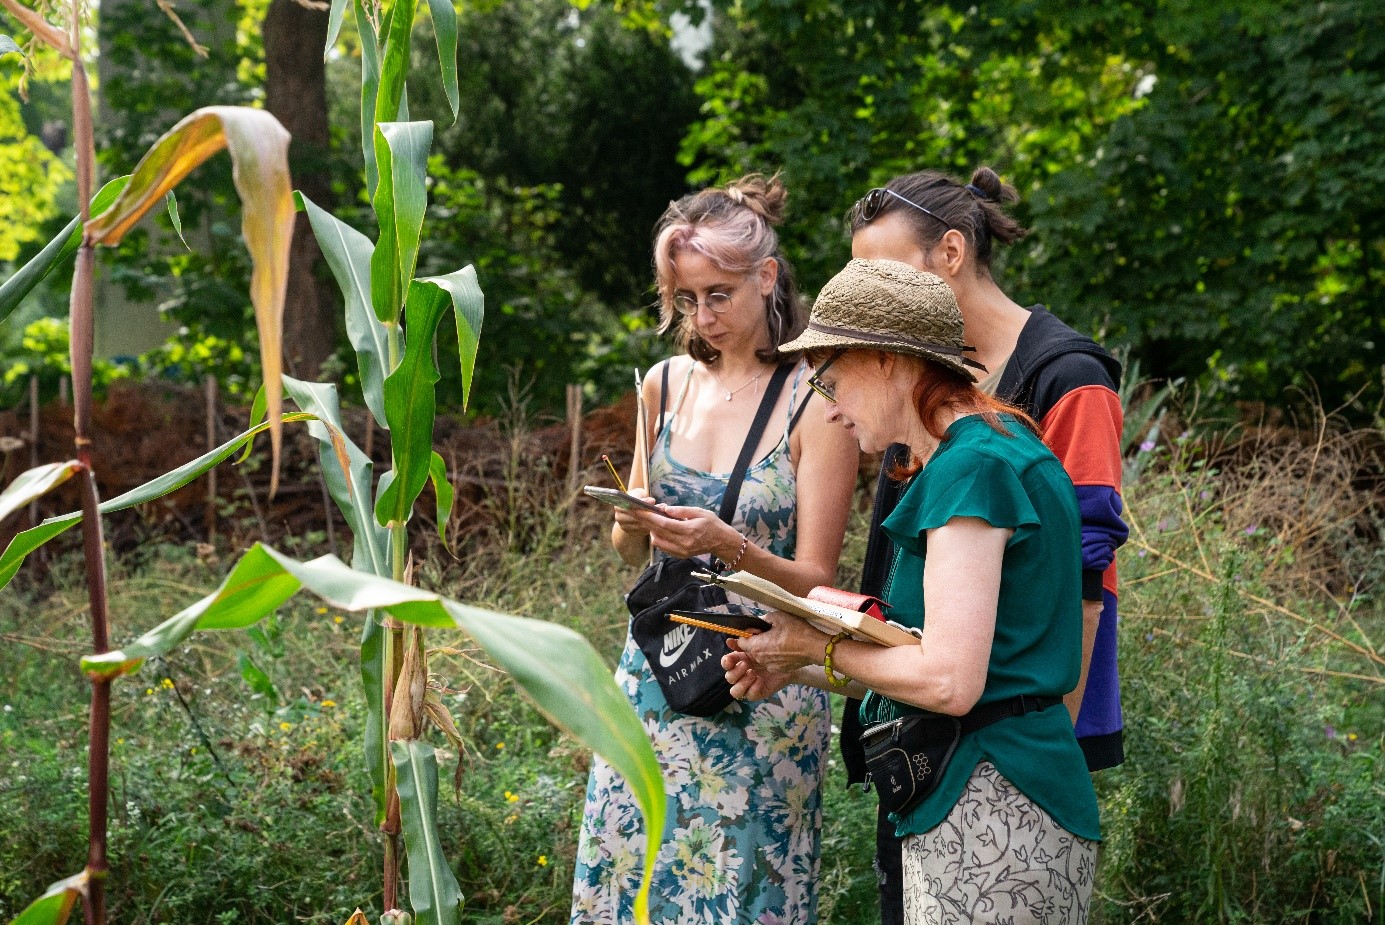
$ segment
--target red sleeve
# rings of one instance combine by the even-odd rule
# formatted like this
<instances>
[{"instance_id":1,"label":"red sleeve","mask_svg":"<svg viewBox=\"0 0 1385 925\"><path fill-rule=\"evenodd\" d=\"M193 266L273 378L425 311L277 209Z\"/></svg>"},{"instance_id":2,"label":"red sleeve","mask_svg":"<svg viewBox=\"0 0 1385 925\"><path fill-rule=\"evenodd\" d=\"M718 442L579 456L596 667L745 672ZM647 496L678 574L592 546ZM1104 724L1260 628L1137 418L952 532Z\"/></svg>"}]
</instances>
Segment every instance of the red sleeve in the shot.
<instances>
[{"instance_id":1,"label":"red sleeve","mask_svg":"<svg viewBox=\"0 0 1385 925\"><path fill-rule=\"evenodd\" d=\"M1050 409L1040 422L1044 441L1063 464L1075 486L1104 486L1120 492L1122 463L1121 442L1123 414L1117 393L1102 385L1087 385L1068 392Z\"/></svg>"}]
</instances>

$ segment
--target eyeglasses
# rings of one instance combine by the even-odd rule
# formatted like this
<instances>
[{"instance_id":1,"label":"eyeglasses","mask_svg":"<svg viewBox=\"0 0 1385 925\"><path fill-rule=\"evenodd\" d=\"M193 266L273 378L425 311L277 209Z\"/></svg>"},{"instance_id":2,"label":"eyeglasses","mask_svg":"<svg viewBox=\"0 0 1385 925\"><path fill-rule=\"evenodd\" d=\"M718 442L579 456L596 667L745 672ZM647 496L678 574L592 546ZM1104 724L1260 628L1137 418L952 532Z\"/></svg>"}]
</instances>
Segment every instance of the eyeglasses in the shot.
<instances>
[{"instance_id":1,"label":"eyeglasses","mask_svg":"<svg viewBox=\"0 0 1385 925\"><path fill-rule=\"evenodd\" d=\"M673 304L678 311L685 315L692 316L696 314L700 305L705 304L710 311L719 314L724 312L729 308L733 298L733 293L725 292L712 292L707 295L705 299L700 301L688 293L678 293L673 298Z\"/></svg>"},{"instance_id":2,"label":"eyeglasses","mask_svg":"<svg viewBox=\"0 0 1385 925\"><path fill-rule=\"evenodd\" d=\"M892 197L899 200L939 221L952 231L953 226L947 221L928 209L887 188L876 188L871 190L854 204L851 214L862 223L868 223L877 217L887 201L887 197Z\"/></svg>"},{"instance_id":3,"label":"eyeglasses","mask_svg":"<svg viewBox=\"0 0 1385 925\"><path fill-rule=\"evenodd\" d=\"M846 352L842 350L838 350L829 356L829 358L810 375L807 381L809 386L818 394L830 403L836 404L835 385L829 385L821 380L820 376Z\"/></svg>"}]
</instances>

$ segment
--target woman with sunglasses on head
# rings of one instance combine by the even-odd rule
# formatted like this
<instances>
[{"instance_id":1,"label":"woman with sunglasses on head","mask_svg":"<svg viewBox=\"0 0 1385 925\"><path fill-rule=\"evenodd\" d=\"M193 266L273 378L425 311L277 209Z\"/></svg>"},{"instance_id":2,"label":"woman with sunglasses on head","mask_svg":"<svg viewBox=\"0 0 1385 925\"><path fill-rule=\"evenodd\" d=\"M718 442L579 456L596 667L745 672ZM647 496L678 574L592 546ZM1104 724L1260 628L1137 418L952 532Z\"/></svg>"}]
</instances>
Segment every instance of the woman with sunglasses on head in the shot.
<instances>
[{"instance_id":1,"label":"woman with sunglasses on head","mask_svg":"<svg viewBox=\"0 0 1385 925\"><path fill-rule=\"evenodd\" d=\"M874 781L903 845L903 921L910 925L954 923L1080 923L1086 921L1099 831L1095 793L1062 698L1078 684L1082 646L1080 515L1072 484L1056 456L1037 438L1027 414L977 389L972 371L982 369L963 337L963 321L952 292L941 278L895 261L854 259L820 293L805 333L780 349L805 351L816 370L810 382L828 400L827 419L844 427L867 453L902 444L907 450L892 476L907 486L883 528L896 547L882 585L892 621L919 631L917 643L888 647L822 632L806 621L777 612L765 616L773 629L735 642L722 663L735 696L753 699L771 695L787 683L806 683L864 698L859 714L869 739L876 731L904 763L894 768L872 765Z\"/></svg>"},{"instance_id":2,"label":"woman with sunglasses on head","mask_svg":"<svg viewBox=\"0 0 1385 925\"><path fill-rule=\"evenodd\" d=\"M722 188L708 189L672 203L657 225L654 255L663 333L671 334L682 353L657 365L645 378L643 397L650 416L648 483L635 465L628 490L657 502L671 517L635 511L616 511L612 543L627 564L643 567L651 556L714 557L730 568L756 573L798 593L833 582L860 456L848 436L805 408L822 403L806 385L807 365L792 356L783 375L778 347L803 329L802 311L774 229L782 214L786 193L778 179L752 175ZM815 921L823 761L831 728L826 695L816 689L791 685L760 704L734 703L708 719L673 712L641 648L628 635L616 675L645 724L664 770L670 815L651 890L651 919L679 923L811 923ZM571 922L604 925L631 922L646 835L625 781L598 758L591 773L579 844ZM788 375L745 476L730 524L717 515L733 468L770 382Z\"/></svg>"},{"instance_id":3,"label":"woman with sunglasses on head","mask_svg":"<svg viewBox=\"0 0 1385 925\"><path fill-rule=\"evenodd\" d=\"M938 275L955 294L964 323L967 342L976 346L976 359L990 371L978 387L1019 407L1039 423L1043 439L1065 467L1076 488L1082 519L1083 612L1084 622L1082 679L1066 700L1089 770L1097 771L1120 764L1124 759L1116 650L1117 598L1115 553L1128 534L1121 516L1121 437L1123 418L1117 391L1120 365L1095 342L1073 330L1041 305L1022 306L1002 291L991 271L996 249L1015 242L1027 232L1003 210L1018 195L989 168L979 167L967 183L937 171L927 171L901 176L866 194L849 212L853 257L896 260ZM900 485L887 475L904 448L888 449L878 484L861 590L878 595L893 551L889 537L879 529L900 498ZM893 836L893 826L882 814L878 834L882 924L900 923L899 843ZM849 778L858 783L863 776L857 726L850 708L839 739Z\"/></svg>"}]
</instances>

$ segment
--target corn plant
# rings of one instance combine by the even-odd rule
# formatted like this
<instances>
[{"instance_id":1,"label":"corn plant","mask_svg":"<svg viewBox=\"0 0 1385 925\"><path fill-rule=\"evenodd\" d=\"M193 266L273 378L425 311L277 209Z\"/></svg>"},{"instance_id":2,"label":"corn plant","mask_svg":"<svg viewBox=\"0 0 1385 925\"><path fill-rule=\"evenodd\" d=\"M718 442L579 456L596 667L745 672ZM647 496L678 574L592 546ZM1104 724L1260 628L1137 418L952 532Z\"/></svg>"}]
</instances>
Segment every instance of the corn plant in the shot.
<instances>
[{"instance_id":1,"label":"corn plant","mask_svg":"<svg viewBox=\"0 0 1385 925\"><path fill-rule=\"evenodd\" d=\"M455 739L455 728L428 673L423 627L466 631L523 688L547 717L612 763L630 781L647 823L646 884L663 828L664 794L656 760L637 718L597 654L581 636L563 627L475 608L410 585L407 526L425 483L433 482L442 537L453 498L442 459L432 448L438 372L432 356L438 327L449 308L455 316L465 400L470 390L483 314L483 296L471 266L440 277L413 278L426 204L426 169L433 124L408 120L406 78L417 0L398 0L387 10L367 0L352 0L362 53L362 141L367 190L379 224L376 242L298 195L344 297L346 329L356 355L368 413L390 434L391 470L376 480L372 462L344 433L335 386L287 378L280 373L280 327L289 241L295 216L286 162L288 134L262 110L212 107L192 114L156 143L130 176L109 184L93 201L94 163L89 97L79 42L81 10L74 1L66 33L15 0L0 0L33 34L72 61L81 215L0 289L0 321L46 275L76 256L71 314L77 459L24 472L0 496L0 519L72 477L82 480L83 510L48 519L18 535L0 557L0 589L10 581L31 552L80 523L83 527L93 631L93 651L80 665L92 682L90 852L84 871L54 885L15 920L16 925L62 925L80 900L88 925L104 924L106 772L110 684L201 631L249 628L304 588L334 607L362 615L361 674L368 698L365 751L375 814L384 839L383 923L457 923L463 897L437 838L437 758L423 734L430 725ZM197 459L117 498L101 503L91 474L90 389L94 247L114 243L197 165L222 147L230 149L245 213L244 238L255 262L251 286L266 378L245 432ZM302 423L317 442L324 481L354 535L350 567L331 555L303 563L257 543L239 558L218 590L120 648L111 649L106 615L100 517L164 496L238 453L249 454L256 436L269 430L277 479L280 427ZM456 16L450 0L429 0L446 94L456 110ZM347 0L334 0L328 49L344 22ZM408 911L397 895L407 860ZM637 913L646 920L646 886L636 898ZM299 410L282 413L285 393Z\"/></svg>"}]
</instances>

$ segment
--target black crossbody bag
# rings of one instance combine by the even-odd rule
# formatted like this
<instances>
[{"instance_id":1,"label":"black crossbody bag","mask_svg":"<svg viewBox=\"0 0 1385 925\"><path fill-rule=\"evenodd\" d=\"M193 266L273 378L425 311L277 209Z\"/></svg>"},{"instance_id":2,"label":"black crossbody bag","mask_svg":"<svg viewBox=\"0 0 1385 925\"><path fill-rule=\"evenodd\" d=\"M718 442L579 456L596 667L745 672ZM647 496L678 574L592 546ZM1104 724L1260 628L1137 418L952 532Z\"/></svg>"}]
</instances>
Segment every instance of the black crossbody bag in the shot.
<instances>
[{"instance_id":1,"label":"black crossbody bag","mask_svg":"<svg viewBox=\"0 0 1385 925\"><path fill-rule=\"evenodd\" d=\"M1021 695L977 707L962 717L927 712L909 715L872 726L861 733L860 740L864 753L868 781L876 786L881 804L888 812L903 814L911 810L937 787L962 737L1010 716L1019 716L1061 703L1060 697L1034 697Z\"/></svg>"},{"instance_id":2,"label":"black crossbody bag","mask_svg":"<svg viewBox=\"0 0 1385 925\"><path fill-rule=\"evenodd\" d=\"M719 632L670 620L670 613L711 610L728 604L726 593L719 587L708 585L692 577L694 571L708 571L708 564L696 559L663 558L644 569L625 599L632 616L631 635L644 654L672 710L689 716L709 717L721 711L733 701L721 664L727 637ZM782 390L796 364L790 363L779 366L770 380L726 488L718 516L728 524L732 522L744 478ZM659 423L661 432L668 388L668 368L665 364ZM802 411L801 407L790 426L790 432Z\"/></svg>"}]
</instances>

